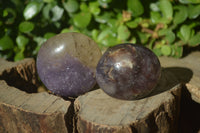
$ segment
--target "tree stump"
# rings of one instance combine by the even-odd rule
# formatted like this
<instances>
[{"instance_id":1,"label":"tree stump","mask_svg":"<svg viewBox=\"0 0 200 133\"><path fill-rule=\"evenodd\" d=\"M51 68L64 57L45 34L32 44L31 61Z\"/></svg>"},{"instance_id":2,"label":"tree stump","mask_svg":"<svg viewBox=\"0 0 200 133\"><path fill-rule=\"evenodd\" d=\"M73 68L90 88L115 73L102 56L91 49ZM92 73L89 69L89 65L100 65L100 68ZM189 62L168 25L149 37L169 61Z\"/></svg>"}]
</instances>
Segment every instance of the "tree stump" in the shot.
<instances>
[{"instance_id":1,"label":"tree stump","mask_svg":"<svg viewBox=\"0 0 200 133\"><path fill-rule=\"evenodd\" d=\"M65 124L71 125L70 117L68 117L70 102L66 101L59 97L51 95L46 92L40 93L30 93L35 91L33 89L36 89L37 79L36 71L35 66L35 61L32 59L26 59L22 61L14 63L5 61L1 59L0 62L0 122L0 133L55 133L57 132L62 133L66 133L68 126ZM20 90L16 88L22 89Z\"/></svg>"},{"instance_id":2,"label":"tree stump","mask_svg":"<svg viewBox=\"0 0 200 133\"><path fill-rule=\"evenodd\" d=\"M158 132L163 133L184 132L184 126L188 127L183 121L184 125L179 122L183 120L179 117L180 105L182 109L188 108L180 102L182 88L186 82L186 85L190 91L199 90L199 88L195 87L192 89L191 85L198 85L200 80L199 79L200 75L199 71L200 66L199 55L200 53L194 53L189 56L185 58L181 59L177 59L166 57L160 58L162 67L164 66L161 79L155 91L148 97L144 99L133 101L127 101L119 100L112 98L108 96L100 90L96 90L79 97L75 100L74 106L76 115L76 130L81 133L86 132L112 132L116 133L120 132L141 133L153 133ZM183 115L189 115L181 112L181 117L186 117ZM185 96L182 94L182 100L185 100ZM194 117L199 118L199 113ZM199 106L193 109L197 111ZM200 118L196 123L196 126L199 122ZM193 116L190 113L189 116ZM179 129L178 126L182 126ZM194 126L188 126L191 128ZM200 99L199 97L195 99ZM197 128L198 126L194 127Z\"/></svg>"},{"instance_id":3,"label":"tree stump","mask_svg":"<svg viewBox=\"0 0 200 133\"><path fill-rule=\"evenodd\" d=\"M172 74L163 70L163 74L167 74L162 76L161 80L156 89L149 97L143 99L132 101L119 100L106 95L103 91L99 89L78 97L75 101L74 105L77 119L77 131L80 133L90 132L94 133L99 132L105 133L109 132L120 133L153 133L159 132L162 133L172 133L177 131L178 124L179 108L181 92L181 86L183 85L177 83Z\"/></svg>"},{"instance_id":4,"label":"tree stump","mask_svg":"<svg viewBox=\"0 0 200 133\"><path fill-rule=\"evenodd\" d=\"M176 59L167 57L164 57L160 58L160 61L163 67L167 68L170 67L177 68L171 71L173 71L173 72L179 80L180 81L187 85L186 86L189 92L190 92L193 99L195 101L198 103L200 103L200 52L194 52L184 58L180 59Z\"/></svg>"},{"instance_id":5,"label":"tree stump","mask_svg":"<svg viewBox=\"0 0 200 133\"><path fill-rule=\"evenodd\" d=\"M160 59L162 66L169 68L170 67L176 68L173 72L180 81L181 82L182 81L185 85L183 88L182 93L180 113L179 124L179 133L200 133L200 84L200 52L194 52L181 59L177 59L166 57L164 57L160 58Z\"/></svg>"},{"instance_id":6,"label":"tree stump","mask_svg":"<svg viewBox=\"0 0 200 133\"><path fill-rule=\"evenodd\" d=\"M85 133L89 132L94 133L99 132L108 133L154 133L158 132L163 133L171 133L175 132L186 133L195 133L200 131L199 121L200 121L200 71L200 52L195 52L181 59L177 59L166 57L161 57L160 60L163 67L162 72L162 76L155 90L147 97L143 99L132 101L128 101L115 99L107 95L100 89L93 90L75 99L70 101L46 92L37 93L38 83L34 59L27 59L17 62L10 62L0 59L0 133L64 133L71 132Z\"/></svg>"}]
</instances>

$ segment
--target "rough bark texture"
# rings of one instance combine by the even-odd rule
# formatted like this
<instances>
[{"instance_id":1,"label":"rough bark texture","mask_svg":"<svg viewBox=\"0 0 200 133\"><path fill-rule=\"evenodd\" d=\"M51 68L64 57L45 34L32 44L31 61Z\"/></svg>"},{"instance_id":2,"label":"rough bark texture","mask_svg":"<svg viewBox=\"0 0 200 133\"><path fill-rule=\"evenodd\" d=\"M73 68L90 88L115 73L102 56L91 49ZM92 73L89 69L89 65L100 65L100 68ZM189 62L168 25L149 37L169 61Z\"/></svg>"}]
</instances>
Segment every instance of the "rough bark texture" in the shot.
<instances>
[{"instance_id":1,"label":"rough bark texture","mask_svg":"<svg viewBox=\"0 0 200 133\"><path fill-rule=\"evenodd\" d=\"M33 59L26 59L17 63L8 62L4 60L0 60L0 120L0 132L3 133L54 133L58 132L63 133L68 132L67 129L68 127L65 125L71 125L70 117L68 117L70 102L66 101L59 97L49 94L45 92L41 93L30 93L31 91L35 92L37 82L36 78L36 74L35 63ZM16 89L16 87L20 89Z\"/></svg>"}]
</instances>

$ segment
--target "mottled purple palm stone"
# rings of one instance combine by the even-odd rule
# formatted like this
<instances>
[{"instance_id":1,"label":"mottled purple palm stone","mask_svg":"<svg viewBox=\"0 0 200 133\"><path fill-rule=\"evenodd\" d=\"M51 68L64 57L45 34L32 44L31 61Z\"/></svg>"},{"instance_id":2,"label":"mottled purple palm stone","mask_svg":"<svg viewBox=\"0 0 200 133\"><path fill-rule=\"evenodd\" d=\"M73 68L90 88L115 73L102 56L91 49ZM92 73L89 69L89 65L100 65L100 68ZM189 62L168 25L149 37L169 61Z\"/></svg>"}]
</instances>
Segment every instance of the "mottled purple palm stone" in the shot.
<instances>
[{"instance_id":1,"label":"mottled purple palm stone","mask_svg":"<svg viewBox=\"0 0 200 133\"><path fill-rule=\"evenodd\" d=\"M88 37L82 34L78 33L62 33L64 34L59 34L47 40L41 47L38 54L37 59L36 65L37 67L37 71L41 80L48 89L52 92L58 95L66 97L75 97L85 93L92 89L96 83L95 74L96 65L101 57L101 52L96 43Z\"/></svg>"},{"instance_id":2,"label":"mottled purple palm stone","mask_svg":"<svg viewBox=\"0 0 200 133\"><path fill-rule=\"evenodd\" d=\"M157 83L161 75L161 68L160 63L156 55L151 51L143 46L132 44L126 43L128 44L121 44L108 49L104 54L100 60L97 66L96 71L96 76L97 82L103 91L109 95L115 98L126 100L133 100L142 98L146 96L153 90Z\"/></svg>"}]
</instances>

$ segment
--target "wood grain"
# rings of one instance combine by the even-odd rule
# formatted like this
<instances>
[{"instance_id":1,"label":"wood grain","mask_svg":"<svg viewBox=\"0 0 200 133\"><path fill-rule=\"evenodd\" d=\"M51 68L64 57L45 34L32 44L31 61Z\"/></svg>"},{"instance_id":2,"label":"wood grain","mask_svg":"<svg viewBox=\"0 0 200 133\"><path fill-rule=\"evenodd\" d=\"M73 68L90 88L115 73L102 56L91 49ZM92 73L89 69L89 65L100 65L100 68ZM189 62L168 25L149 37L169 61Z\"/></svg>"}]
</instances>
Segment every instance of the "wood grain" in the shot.
<instances>
[{"instance_id":1,"label":"wood grain","mask_svg":"<svg viewBox=\"0 0 200 133\"><path fill-rule=\"evenodd\" d=\"M166 91L157 92L150 96L146 98L138 100L132 101L128 101L115 99L107 95L100 89L91 92L77 98L74 104L77 119L76 123L77 127L77 132L82 133L88 133L92 132L93 133L100 132L105 133L109 132L118 133L118 132L122 133L126 132L127 133L133 133L137 132L141 133L150 132L154 133L158 132L165 133L170 133L177 132L179 111L181 91L181 84L177 84L170 88L165 88ZM159 85L156 91L158 91L161 86ZM167 80L171 80L169 76Z\"/></svg>"},{"instance_id":2,"label":"wood grain","mask_svg":"<svg viewBox=\"0 0 200 133\"><path fill-rule=\"evenodd\" d=\"M0 84L0 132L3 133L53 133L60 132L64 133L68 132L68 127L70 127L66 125L71 125L71 116L67 116L69 112L69 108L71 104L71 102L65 100L57 96L51 95L46 92L38 93L31 93L30 87L36 87L37 81L36 76L37 78L35 67L35 61L32 59L26 59L22 61L18 62L8 62L1 59L0 62L1 66L0 67L0 79L1 77ZM19 87L20 89L15 88ZM24 88L22 92L22 88Z\"/></svg>"},{"instance_id":3,"label":"wood grain","mask_svg":"<svg viewBox=\"0 0 200 133\"><path fill-rule=\"evenodd\" d=\"M115 99L107 95L100 88L89 92L76 98L74 102L65 100L63 98L50 94L46 92L36 93L38 85L37 74L35 66L35 61L32 59L27 59L17 62L10 62L0 59L0 133L68 133L76 132L81 133L157 133L174 133L179 132L183 133L190 132L196 132L200 131L199 123L200 119L199 111L200 95L200 52L195 52L181 59L176 59L168 57L161 57L160 60L162 67L162 76L155 90L147 97L143 99L132 101L127 101Z\"/></svg>"},{"instance_id":4,"label":"wood grain","mask_svg":"<svg viewBox=\"0 0 200 133\"><path fill-rule=\"evenodd\" d=\"M200 52L194 52L189 55L181 59L177 59L166 57L162 57L161 56L160 61L163 67L168 68L176 68L173 72L179 80L180 82L185 83L188 90L191 93L193 100L199 103L200 103Z\"/></svg>"},{"instance_id":5,"label":"wood grain","mask_svg":"<svg viewBox=\"0 0 200 133\"><path fill-rule=\"evenodd\" d=\"M180 110L179 125L179 133L195 133L200 132L200 123L199 125L200 119L200 113L199 115L200 109L200 52L196 51L181 59L177 59L166 57L164 57L160 58L161 64L165 67L170 69L175 68L177 68L172 70L174 74L178 77L179 81L185 84L182 91L181 106Z\"/></svg>"}]
</instances>

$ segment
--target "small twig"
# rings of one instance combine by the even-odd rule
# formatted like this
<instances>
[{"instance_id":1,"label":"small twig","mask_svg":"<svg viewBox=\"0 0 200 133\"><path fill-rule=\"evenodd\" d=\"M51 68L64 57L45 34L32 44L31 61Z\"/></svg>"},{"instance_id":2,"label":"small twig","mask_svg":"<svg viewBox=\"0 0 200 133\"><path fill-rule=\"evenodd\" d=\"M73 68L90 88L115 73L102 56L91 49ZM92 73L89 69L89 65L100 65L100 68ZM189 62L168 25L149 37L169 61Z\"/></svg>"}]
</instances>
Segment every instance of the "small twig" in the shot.
<instances>
[{"instance_id":1,"label":"small twig","mask_svg":"<svg viewBox=\"0 0 200 133\"><path fill-rule=\"evenodd\" d=\"M146 28L143 27L142 30L142 32L147 32L145 33L153 34L155 32L153 30Z\"/></svg>"},{"instance_id":2,"label":"small twig","mask_svg":"<svg viewBox=\"0 0 200 133\"><path fill-rule=\"evenodd\" d=\"M142 30L142 32L145 32L151 34L152 38L158 39L157 38L159 37L158 32L160 28L161 30L164 26L164 24L160 23L161 24L157 24L156 28L153 30L143 27Z\"/></svg>"},{"instance_id":3,"label":"small twig","mask_svg":"<svg viewBox=\"0 0 200 133\"><path fill-rule=\"evenodd\" d=\"M160 23L158 24L157 25L154 31L156 32L160 29L164 28L164 24Z\"/></svg>"},{"instance_id":4,"label":"small twig","mask_svg":"<svg viewBox=\"0 0 200 133\"><path fill-rule=\"evenodd\" d=\"M146 28L142 28L142 32L145 32L151 34L152 38L156 38L154 39L158 38L158 36L157 32L154 31L150 29Z\"/></svg>"}]
</instances>

